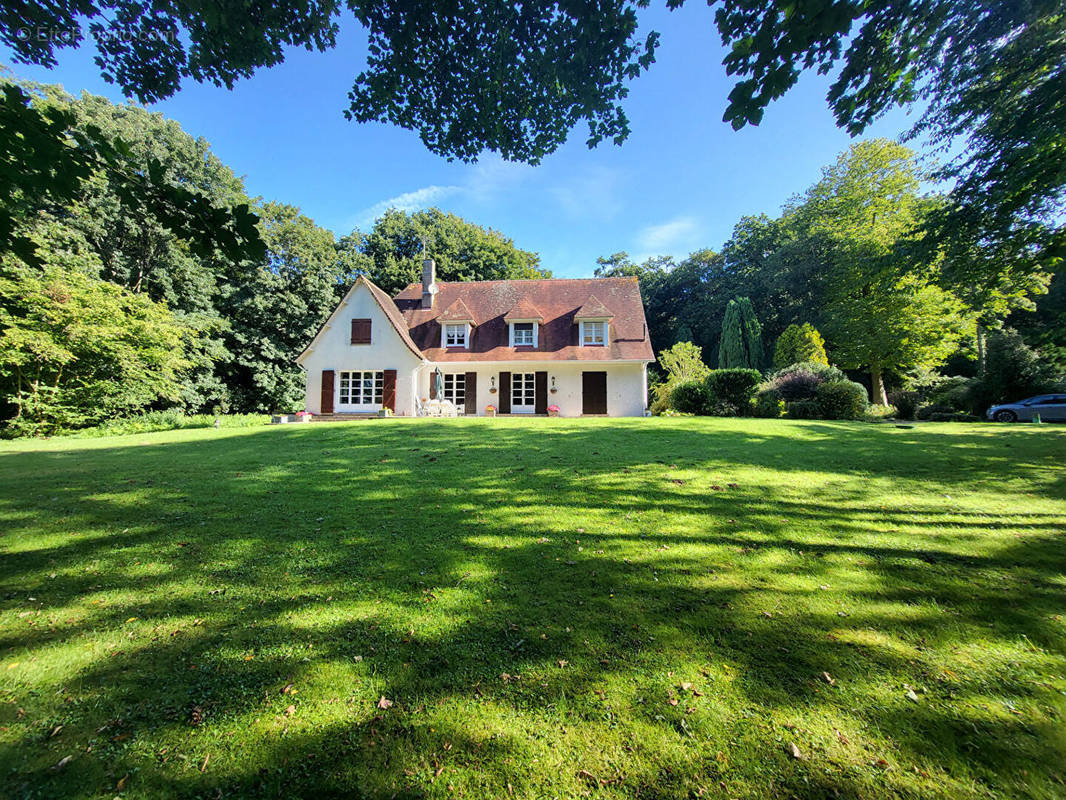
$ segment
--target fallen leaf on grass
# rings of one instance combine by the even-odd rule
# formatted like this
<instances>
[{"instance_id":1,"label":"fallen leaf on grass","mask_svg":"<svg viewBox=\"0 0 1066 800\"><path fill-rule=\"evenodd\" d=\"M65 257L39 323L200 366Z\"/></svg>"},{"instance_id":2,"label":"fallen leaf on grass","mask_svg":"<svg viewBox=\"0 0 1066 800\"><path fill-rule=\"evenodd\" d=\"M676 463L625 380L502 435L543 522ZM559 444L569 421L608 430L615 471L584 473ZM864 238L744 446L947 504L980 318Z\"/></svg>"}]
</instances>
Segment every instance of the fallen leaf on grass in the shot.
<instances>
[{"instance_id":1,"label":"fallen leaf on grass","mask_svg":"<svg viewBox=\"0 0 1066 800\"><path fill-rule=\"evenodd\" d=\"M798 759L802 759L803 755L795 743L789 743L788 747L789 751L793 758Z\"/></svg>"},{"instance_id":2,"label":"fallen leaf on grass","mask_svg":"<svg viewBox=\"0 0 1066 800\"><path fill-rule=\"evenodd\" d=\"M384 696L381 696L376 706L380 709L387 709L393 706L393 701L389 700Z\"/></svg>"},{"instance_id":3,"label":"fallen leaf on grass","mask_svg":"<svg viewBox=\"0 0 1066 800\"><path fill-rule=\"evenodd\" d=\"M127 783L129 775L127 774L118 781L116 785L116 791L123 791Z\"/></svg>"},{"instance_id":4,"label":"fallen leaf on grass","mask_svg":"<svg viewBox=\"0 0 1066 800\"><path fill-rule=\"evenodd\" d=\"M916 703L919 702L919 696L915 693L913 689L908 688L905 696L910 700Z\"/></svg>"},{"instance_id":5,"label":"fallen leaf on grass","mask_svg":"<svg viewBox=\"0 0 1066 800\"><path fill-rule=\"evenodd\" d=\"M823 672L822 675L823 679L830 685L835 685L835 680L830 676L828 672Z\"/></svg>"},{"instance_id":6,"label":"fallen leaf on grass","mask_svg":"<svg viewBox=\"0 0 1066 800\"><path fill-rule=\"evenodd\" d=\"M55 770L59 770L64 767L72 760L73 756L68 755L60 760L52 769Z\"/></svg>"},{"instance_id":7,"label":"fallen leaf on grass","mask_svg":"<svg viewBox=\"0 0 1066 800\"><path fill-rule=\"evenodd\" d=\"M292 717L296 712L296 708L293 704L287 707L285 712L287 716Z\"/></svg>"},{"instance_id":8,"label":"fallen leaf on grass","mask_svg":"<svg viewBox=\"0 0 1066 800\"><path fill-rule=\"evenodd\" d=\"M290 683L282 688L281 693L284 694L289 694L294 692L295 687L295 683Z\"/></svg>"}]
</instances>

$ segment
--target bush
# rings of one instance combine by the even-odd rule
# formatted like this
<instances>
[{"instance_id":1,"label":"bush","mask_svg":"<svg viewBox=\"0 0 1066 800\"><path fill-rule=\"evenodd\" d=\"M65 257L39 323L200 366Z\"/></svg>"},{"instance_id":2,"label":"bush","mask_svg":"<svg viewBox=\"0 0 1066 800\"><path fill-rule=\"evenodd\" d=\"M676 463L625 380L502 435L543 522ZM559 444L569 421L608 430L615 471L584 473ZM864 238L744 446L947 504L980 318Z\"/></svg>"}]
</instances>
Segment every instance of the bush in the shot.
<instances>
[{"instance_id":1,"label":"bush","mask_svg":"<svg viewBox=\"0 0 1066 800\"><path fill-rule=\"evenodd\" d=\"M741 410L731 402L711 397L706 412L707 415L719 417L734 417L741 416Z\"/></svg>"},{"instance_id":2,"label":"bush","mask_svg":"<svg viewBox=\"0 0 1066 800\"><path fill-rule=\"evenodd\" d=\"M828 360L824 345L824 338L809 322L802 325L790 324L778 338L774 354L774 366L779 369L795 363L808 361L828 365Z\"/></svg>"},{"instance_id":3,"label":"bush","mask_svg":"<svg viewBox=\"0 0 1066 800\"><path fill-rule=\"evenodd\" d=\"M767 418L779 418L785 415L787 409L786 404L779 391L773 388L763 388L756 393L753 412L756 417Z\"/></svg>"},{"instance_id":4,"label":"bush","mask_svg":"<svg viewBox=\"0 0 1066 800\"><path fill-rule=\"evenodd\" d=\"M818 387L826 382L846 380L845 374L835 367L814 362L800 362L786 367L774 373L766 384L770 387L777 389L785 401L806 400L814 399Z\"/></svg>"},{"instance_id":5,"label":"bush","mask_svg":"<svg viewBox=\"0 0 1066 800\"><path fill-rule=\"evenodd\" d=\"M735 407L735 414L745 415L750 413L756 389L762 378L761 374L756 370L743 368L716 369L709 373L706 379L706 387L710 396L716 401Z\"/></svg>"},{"instance_id":6,"label":"bush","mask_svg":"<svg viewBox=\"0 0 1066 800\"><path fill-rule=\"evenodd\" d=\"M925 404L919 406L914 417L919 420L929 420L935 414L951 414L956 412L951 406L932 404Z\"/></svg>"},{"instance_id":7,"label":"bush","mask_svg":"<svg viewBox=\"0 0 1066 800\"><path fill-rule=\"evenodd\" d=\"M862 417L868 405L868 398L866 388L860 384L850 381L834 381L822 384L816 391L816 403L823 417L827 419L843 419L848 420Z\"/></svg>"},{"instance_id":8,"label":"bush","mask_svg":"<svg viewBox=\"0 0 1066 800\"><path fill-rule=\"evenodd\" d=\"M192 428L213 428L216 416L206 414L186 415L179 409L159 411L152 411L130 417L110 419L98 426L80 431L76 435L80 437L93 437L143 433ZM270 415L250 414L217 415L221 427L231 428L248 427L270 424Z\"/></svg>"},{"instance_id":9,"label":"bush","mask_svg":"<svg viewBox=\"0 0 1066 800\"><path fill-rule=\"evenodd\" d=\"M696 414L706 414L710 405L711 398L707 388L701 381L688 381L677 384L671 392L671 407L675 410L683 413Z\"/></svg>"},{"instance_id":10,"label":"bush","mask_svg":"<svg viewBox=\"0 0 1066 800\"><path fill-rule=\"evenodd\" d=\"M897 418L906 420L910 420L914 419L920 400L920 394L916 391L907 391L900 390L889 393L889 400L897 409Z\"/></svg>"},{"instance_id":11,"label":"bush","mask_svg":"<svg viewBox=\"0 0 1066 800\"><path fill-rule=\"evenodd\" d=\"M879 421L897 417L897 409L892 405L873 404L868 406L865 411L862 418L868 421Z\"/></svg>"},{"instance_id":12,"label":"bush","mask_svg":"<svg viewBox=\"0 0 1066 800\"><path fill-rule=\"evenodd\" d=\"M975 422L980 421L980 418L971 414L960 412L934 412L929 415L928 420L932 422Z\"/></svg>"},{"instance_id":13,"label":"bush","mask_svg":"<svg viewBox=\"0 0 1066 800\"><path fill-rule=\"evenodd\" d=\"M821 417L821 412L817 402L810 400L798 400L787 403L787 417L794 419L817 419Z\"/></svg>"}]
</instances>

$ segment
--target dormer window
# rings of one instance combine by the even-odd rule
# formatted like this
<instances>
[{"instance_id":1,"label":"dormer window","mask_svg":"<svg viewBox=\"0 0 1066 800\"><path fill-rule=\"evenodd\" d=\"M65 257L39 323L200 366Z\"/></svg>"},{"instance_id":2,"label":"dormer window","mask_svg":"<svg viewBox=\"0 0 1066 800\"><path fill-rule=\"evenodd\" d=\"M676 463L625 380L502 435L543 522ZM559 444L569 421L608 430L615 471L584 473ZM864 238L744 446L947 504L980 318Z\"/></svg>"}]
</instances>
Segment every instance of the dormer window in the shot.
<instances>
[{"instance_id":1,"label":"dormer window","mask_svg":"<svg viewBox=\"0 0 1066 800\"><path fill-rule=\"evenodd\" d=\"M582 346L605 346L607 342L608 326L608 321L596 321L584 320L580 322L581 328L581 332L580 339Z\"/></svg>"},{"instance_id":2,"label":"dormer window","mask_svg":"<svg viewBox=\"0 0 1066 800\"><path fill-rule=\"evenodd\" d=\"M512 339L511 346L515 347L528 346L532 347L536 346L536 330L537 326L535 322L516 322L511 324L511 331Z\"/></svg>"},{"instance_id":3,"label":"dormer window","mask_svg":"<svg viewBox=\"0 0 1066 800\"><path fill-rule=\"evenodd\" d=\"M443 340L443 346L446 348L468 348L469 332L469 327L468 323L463 322L459 323L444 323L442 332Z\"/></svg>"}]
</instances>

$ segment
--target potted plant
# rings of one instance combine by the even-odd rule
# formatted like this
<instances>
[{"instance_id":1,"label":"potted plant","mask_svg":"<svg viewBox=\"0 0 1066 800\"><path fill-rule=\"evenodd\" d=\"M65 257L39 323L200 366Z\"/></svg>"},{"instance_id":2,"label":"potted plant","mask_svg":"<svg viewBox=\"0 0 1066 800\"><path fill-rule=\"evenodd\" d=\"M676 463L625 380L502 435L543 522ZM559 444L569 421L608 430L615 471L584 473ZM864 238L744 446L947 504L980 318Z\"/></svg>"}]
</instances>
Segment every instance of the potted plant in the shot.
<instances>
[{"instance_id":1,"label":"potted plant","mask_svg":"<svg viewBox=\"0 0 1066 800\"><path fill-rule=\"evenodd\" d=\"M384 407L378 410L378 416L382 418L387 418L392 416L393 412L391 408L387 407Z\"/></svg>"},{"instance_id":2,"label":"potted plant","mask_svg":"<svg viewBox=\"0 0 1066 800\"><path fill-rule=\"evenodd\" d=\"M558 405L552 404L547 407L547 412L549 417L558 417L560 409Z\"/></svg>"},{"instance_id":3,"label":"potted plant","mask_svg":"<svg viewBox=\"0 0 1066 800\"><path fill-rule=\"evenodd\" d=\"M311 422L313 417L312 413L308 411L301 411L296 413L296 418L298 422Z\"/></svg>"},{"instance_id":4,"label":"potted plant","mask_svg":"<svg viewBox=\"0 0 1066 800\"><path fill-rule=\"evenodd\" d=\"M493 417L496 415L496 406L490 404L485 407L486 416Z\"/></svg>"}]
</instances>

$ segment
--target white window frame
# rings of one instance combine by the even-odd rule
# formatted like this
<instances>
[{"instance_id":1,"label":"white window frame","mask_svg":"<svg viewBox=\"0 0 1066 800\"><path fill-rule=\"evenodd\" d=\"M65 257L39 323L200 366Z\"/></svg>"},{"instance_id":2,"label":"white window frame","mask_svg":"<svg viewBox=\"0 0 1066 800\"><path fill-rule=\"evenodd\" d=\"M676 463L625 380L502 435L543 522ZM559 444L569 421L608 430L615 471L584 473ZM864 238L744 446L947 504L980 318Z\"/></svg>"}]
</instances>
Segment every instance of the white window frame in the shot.
<instances>
[{"instance_id":1,"label":"white window frame","mask_svg":"<svg viewBox=\"0 0 1066 800\"><path fill-rule=\"evenodd\" d=\"M510 390L511 396L511 413L534 413L536 400L535 373L531 372L527 373L517 372L512 374ZM516 395L522 402L515 402Z\"/></svg>"},{"instance_id":2,"label":"white window frame","mask_svg":"<svg viewBox=\"0 0 1066 800\"><path fill-rule=\"evenodd\" d=\"M594 346L598 347L603 346L605 347L609 341L609 332L610 324L608 320L582 320L580 323L580 332L579 341L581 346ZM586 341L586 336L587 326L602 326L602 336L600 341Z\"/></svg>"},{"instance_id":3,"label":"white window frame","mask_svg":"<svg viewBox=\"0 0 1066 800\"><path fill-rule=\"evenodd\" d=\"M532 320L513 320L509 326L510 335L509 344L510 347L532 347L536 348L538 346L539 328L539 322ZM516 330L515 326L521 324L523 325L528 324L532 325L532 341L527 343L516 344Z\"/></svg>"},{"instance_id":4,"label":"white window frame","mask_svg":"<svg viewBox=\"0 0 1066 800\"><path fill-rule=\"evenodd\" d=\"M358 410L378 410L383 404L384 370L356 370L354 371L342 371L338 373L337 405Z\"/></svg>"},{"instance_id":5,"label":"white window frame","mask_svg":"<svg viewBox=\"0 0 1066 800\"><path fill-rule=\"evenodd\" d=\"M465 413L465 381L466 377L465 373L443 373L443 399L452 402L461 413Z\"/></svg>"},{"instance_id":6,"label":"white window frame","mask_svg":"<svg viewBox=\"0 0 1066 800\"><path fill-rule=\"evenodd\" d=\"M469 349L470 331L469 323L464 323L444 322L441 327L441 348L460 348ZM456 329L462 328L462 343L448 344L449 328Z\"/></svg>"}]
</instances>

